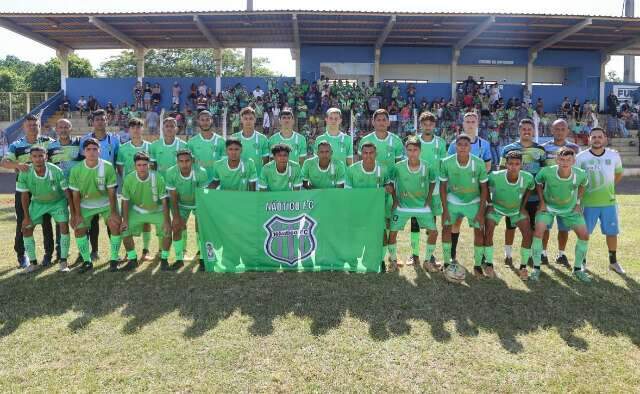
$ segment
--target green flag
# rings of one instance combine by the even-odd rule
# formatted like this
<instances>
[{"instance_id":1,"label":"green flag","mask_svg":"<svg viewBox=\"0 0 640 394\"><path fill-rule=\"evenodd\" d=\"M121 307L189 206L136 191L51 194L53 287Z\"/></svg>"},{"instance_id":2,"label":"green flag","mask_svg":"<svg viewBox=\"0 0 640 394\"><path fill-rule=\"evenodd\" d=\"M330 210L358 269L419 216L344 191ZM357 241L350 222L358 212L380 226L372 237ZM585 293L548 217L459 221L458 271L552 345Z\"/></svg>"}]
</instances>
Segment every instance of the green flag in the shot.
<instances>
[{"instance_id":1,"label":"green flag","mask_svg":"<svg viewBox=\"0 0 640 394\"><path fill-rule=\"evenodd\" d=\"M379 272L382 258L382 243L384 227L384 189L329 189L294 192L239 192L199 189L196 195L196 213L203 257L208 271L223 272L268 271L332 271Z\"/></svg>"}]
</instances>

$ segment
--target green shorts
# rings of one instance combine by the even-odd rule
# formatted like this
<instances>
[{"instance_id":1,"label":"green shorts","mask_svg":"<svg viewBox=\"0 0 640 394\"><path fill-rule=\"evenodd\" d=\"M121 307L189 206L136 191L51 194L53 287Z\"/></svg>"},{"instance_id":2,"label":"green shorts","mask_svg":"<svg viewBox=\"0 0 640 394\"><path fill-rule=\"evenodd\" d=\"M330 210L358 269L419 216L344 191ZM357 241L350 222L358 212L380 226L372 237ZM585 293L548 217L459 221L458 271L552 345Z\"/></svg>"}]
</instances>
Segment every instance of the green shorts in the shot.
<instances>
[{"instance_id":1,"label":"green shorts","mask_svg":"<svg viewBox=\"0 0 640 394\"><path fill-rule=\"evenodd\" d=\"M399 211L396 209L393 213L390 224L390 231L399 231L403 230L407 221L413 217L415 217L421 229L436 230L435 220L433 214L430 212L407 212Z\"/></svg>"},{"instance_id":2,"label":"green shorts","mask_svg":"<svg viewBox=\"0 0 640 394\"><path fill-rule=\"evenodd\" d=\"M543 212L537 212L535 220L536 224L540 222L546 224L544 225L550 226L553 222L555 217L560 218L565 226L569 228L574 229L580 226L587 226L583 215L579 213L572 211L567 213L559 214L547 211Z\"/></svg>"},{"instance_id":3,"label":"green shorts","mask_svg":"<svg viewBox=\"0 0 640 394\"><path fill-rule=\"evenodd\" d=\"M460 218L467 218L470 227L475 228L480 228L480 225L475 220L479 210L479 203L464 205L460 205L448 202L447 201L447 205L449 214L449 219L444 225L452 225Z\"/></svg>"},{"instance_id":4,"label":"green shorts","mask_svg":"<svg viewBox=\"0 0 640 394\"><path fill-rule=\"evenodd\" d=\"M180 217L186 222L188 221L191 214L193 212L195 216L195 208L189 208L181 206L178 206Z\"/></svg>"},{"instance_id":5,"label":"green shorts","mask_svg":"<svg viewBox=\"0 0 640 394\"><path fill-rule=\"evenodd\" d=\"M441 200L440 195L433 195L432 198L430 206L431 210L433 216L441 216L443 211L442 201Z\"/></svg>"},{"instance_id":6,"label":"green shorts","mask_svg":"<svg viewBox=\"0 0 640 394\"><path fill-rule=\"evenodd\" d=\"M142 214L132 209L129 212L129 214L127 230L123 232L122 236L136 236L140 235L143 229L143 225L146 224L155 225L156 229L156 235L159 237L164 237L163 225L164 223L164 215L162 211L158 212Z\"/></svg>"},{"instance_id":7,"label":"green shorts","mask_svg":"<svg viewBox=\"0 0 640 394\"><path fill-rule=\"evenodd\" d=\"M504 215L495 210L494 210L486 214L486 219L494 222L497 226L501 221L502 217L507 217L512 224L514 225L523 220L528 219L528 217L519 212L513 215Z\"/></svg>"},{"instance_id":8,"label":"green shorts","mask_svg":"<svg viewBox=\"0 0 640 394\"><path fill-rule=\"evenodd\" d=\"M50 215L56 223L67 223L69 220L69 211L66 198L58 201L50 203L43 203L33 200L31 202L29 206L29 213L33 226L40 224L42 224L42 217L46 214Z\"/></svg>"},{"instance_id":9,"label":"green shorts","mask_svg":"<svg viewBox=\"0 0 640 394\"><path fill-rule=\"evenodd\" d=\"M89 228L92 220L94 216L98 215L102 218L105 223L107 223L111 215L111 210L109 206L99 208L85 208L81 207L80 209L82 218L83 218L83 222L77 226L80 228Z\"/></svg>"}]
</instances>

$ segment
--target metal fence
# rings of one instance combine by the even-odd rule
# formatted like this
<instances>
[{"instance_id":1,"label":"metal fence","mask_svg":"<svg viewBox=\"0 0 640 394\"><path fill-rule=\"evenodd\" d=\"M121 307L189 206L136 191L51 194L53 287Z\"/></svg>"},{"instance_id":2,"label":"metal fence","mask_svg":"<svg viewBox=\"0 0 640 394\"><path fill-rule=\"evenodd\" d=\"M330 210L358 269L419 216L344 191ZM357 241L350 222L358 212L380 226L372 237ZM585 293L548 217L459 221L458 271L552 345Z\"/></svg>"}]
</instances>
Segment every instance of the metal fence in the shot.
<instances>
[{"instance_id":1,"label":"metal fence","mask_svg":"<svg viewBox=\"0 0 640 394\"><path fill-rule=\"evenodd\" d=\"M42 103L46 101L51 97L57 93L55 92L0 92L0 121L7 121L12 122L20 118Z\"/></svg>"}]
</instances>

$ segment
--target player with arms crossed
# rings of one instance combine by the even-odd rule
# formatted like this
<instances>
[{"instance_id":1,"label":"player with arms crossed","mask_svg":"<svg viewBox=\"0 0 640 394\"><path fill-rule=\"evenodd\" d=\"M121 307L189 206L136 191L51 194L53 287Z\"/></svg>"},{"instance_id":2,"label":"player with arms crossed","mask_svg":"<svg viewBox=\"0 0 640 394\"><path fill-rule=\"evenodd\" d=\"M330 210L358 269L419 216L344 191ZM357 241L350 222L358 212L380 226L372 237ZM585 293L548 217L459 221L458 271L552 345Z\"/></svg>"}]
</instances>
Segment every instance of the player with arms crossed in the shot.
<instances>
[{"instance_id":1,"label":"player with arms crossed","mask_svg":"<svg viewBox=\"0 0 640 394\"><path fill-rule=\"evenodd\" d=\"M326 113L325 118L326 128L326 132L318 137L315 142L314 151L317 155L317 149L320 142L325 141L329 142L332 148L332 155L334 160L346 162L344 163L349 167L353 162L353 141L352 136L348 135L340 130L340 126L342 122L342 114L339 108L329 108Z\"/></svg>"},{"instance_id":2,"label":"player with arms crossed","mask_svg":"<svg viewBox=\"0 0 640 394\"><path fill-rule=\"evenodd\" d=\"M233 137L241 142L243 148L241 158L246 161L253 160L256 170L258 176L260 176L263 166L269 162L269 141L265 135L255 130L256 115L254 109L250 107L246 107L241 110L240 114L242 130L234 134Z\"/></svg>"},{"instance_id":3,"label":"player with arms crossed","mask_svg":"<svg viewBox=\"0 0 640 394\"><path fill-rule=\"evenodd\" d=\"M60 232L60 244L61 252L59 266L61 272L68 272L67 260L69 252L70 240L68 223L69 217L68 207L72 206L70 193L68 189L67 182L62 170L53 164L47 162L46 150L38 145L30 148L31 163L29 171L19 173L15 191L21 192L21 200L23 211L22 231L25 250L30 263L21 273L29 273L35 271L38 267L36 256L36 247L33 232L35 226L42 223L42 219L45 214L49 214L59 226Z\"/></svg>"},{"instance_id":4,"label":"player with arms crossed","mask_svg":"<svg viewBox=\"0 0 640 394\"><path fill-rule=\"evenodd\" d=\"M277 144L284 144L289 146L291 150L290 156L294 159L299 158L299 164L302 166L307 156L307 142L305 137L297 132L293 131L294 119L293 111L286 109L281 111L279 115L280 123L280 130L269 138L269 145L270 149Z\"/></svg>"},{"instance_id":5,"label":"player with arms crossed","mask_svg":"<svg viewBox=\"0 0 640 394\"><path fill-rule=\"evenodd\" d=\"M385 219L384 228L388 231L390 224L391 211L393 204L392 195L394 191L388 168L379 164L376 159L376 146L372 143L366 143L361 146L362 160L349 166L346 175L345 188L384 188L386 193L385 196L385 210L384 215ZM393 265L385 266L385 260L387 252L388 237L385 230L382 242L383 249L382 260L383 271L391 272L398 268Z\"/></svg>"},{"instance_id":6,"label":"player with arms crossed","mask_svg":"<svg viewBox=\"0 0 640 394\"><path fill-rule=\"evenodd\" d=\"M187 239L187 224L191 213L195 211L196 207L196 190L206 188L209 184L209 178L205 169L194 164L194 160L192 154L189 150L181 150L176 153L177 160L177 164L168 170L165 183L170 199L172 218L172 225L173 245L175 252L176 261L171 267L172 270L178 270L184 266L184 256ZM199 258L199 272L205 272L204 261ZM199 237L197 242L200 250Z\"/></svg>"},{"instance_id":7,"label":"player with arms crossed","mask_svg":"<svg viewBox=\"0 0 640 394\"><path fill-rule=\"evenodd\" d=\"M296 191L300 190L303 184L302 179L302 172L299 164L295 161L289 160L290 150L289 146L282 144L277 144L271 150L274 160L265 165L258 179L258 189L261 191Z\"/></svg>"},{"instance_id":8,"label":"player with arms crossed","mask_svg":"<svg viewBox=\"0 0 640 394\"><path fill-rule=\"evenodd\" d=\"M459 265L456 259L452 259L452 226L466 217L470 227L474 228L474 275L481 278L484 274L481 266L484 250L484 236L483 229L485 214L485 207L488 195L487 181L488 177L485 164L481 158L471 154L472 138L465 134L459 134L455 141L456 147L456 154L450 156L442 161L440 176L440 193L443 203L443 213L442 217L443 227L442 245L446 279L455 282L463 282L465 274L464 268Z\"/></svg>"},{"instance_id":9,"label":"player with arms crossed","mask_svg":"<svg viewBox=\"0 0 640 394\"><path fill-rule=\"evenodd\" d=\"M517 150L513 150L507 153L505 165L507 169L490 173L488 182L490 193L486 211L484 253L486 262L485 274L490 277L496 277L493 268L493 256L494 250L493 241L494 231L503 217L510 218L510 222L518 227L522 235L522 240L520 252L520 264L518 272L519 276L522 280L528 280L527 264L531 255L532 230L529 222L530 218L526 207L529 195L535 190L535 181L533 175L526 171L522 171L522 153Z\"/></svg>"},{"instance_id":10,"label":"player with arms crossed","mask_svg":"<svg viewBox=\"0 0 640 394\"><path fill-rule=\"evenodd\" d=\"M566 226L573 229L577 236L573 274L576 279L587 284L592 280L587 273L582 270L582 264L587 254L589 236L580 204L588 180L586 172L574 166L575 160L575 153L571 148L563 147L558 150L556 158L557 166L546 167L536 175L537 191L540 201L539 210L536 216L536 222L532 248L534 268L529 277L530 280L538 281L540 277L540 270L542 246L542 238L547 228L553 221L555 217L560 217Z\"/></svg>"},{"instance_id":11,"label":"player with arms crossed","mask_svg":"<svg viewBox=\"0 0 640 394\"><path fill-rule=\"evenodd\" d=\"M606 236L609 258L609 268L619 274L625 274L623 267L618 263L616 254L617 246L617 239L619 232L619 222L615 191L615 185L623 178L623 169L620 155L614 150L606 148L607 142L607 136L601 128L593 128L590 133L590 149L582 152L577 157L577 166L587 172L589 181L582 200L582 204L588 232L592 234L599 219L601 232Z\"/></svg>"},{"instance_id":12,"label":"player with arms crossed","mask_svg":"<svg viewBox=\"0 0 640 394\"><path fill-rule=\"evenodd\" d=\"M79 272L83 273L93 269L93 264L91 258L91 253L87 236L88 229L94 217L99 215L104 220L110 231L110 271L118 271L118 253L121 242L120 230L121 218L118 212L117 198L116 194L117 180L116 173L111 163L100 158L100 143L95 138L86 138L82 144L83 154L85 158L81 164L74 166L71 170L69 178L69 188L72 192L73 201L71 225L74 230L77 246L84 264L80 267Z\"/></svg>"},{"instance_id":13,"label":"player with arms crossed","mask_svg":"<svg viewBox=\"0 0 640 394\"><path fill-rule=\"evenodd\" d=\"M317 155L305 161L302 167L303 187L306 189L317 189L344 188L346 167L343 161L334 160L332 157L332 147L328 141L321 141L317 147Z\"/></svg>"},{"instance_id":14,"label":"player with arms crossed","mask_svg":"<svg viewBox=\"0 0 640 394\"><path fill-rule=\"evenodd\" d=\"M149 169L150 159L146 153L140 151L134 155L135 171L128 174L123 181L122 194L122 219L121 230L124 236L123 241L127 254L127 264L121 269L125 271L136 270L138 263L133 236L140 233L144 224L151 224L155 225L157 237L162 239L161 252L161 270L166 271L170 269L168 261L168 257L171 244L171 226L168 199L164 178L155 171Z\"/></svg>"},{"instance_id":15,"label":"player with arms crossed","mask_svg":"<svg viewBox=\"0 0 640 394\"><path fill-rule=\"evenodd\" d=\"M416 137L409 137L405 144L407 155L407 159L395 164L392 171L392 178L394 183L393 206L388 246L390 263L393 268L397 263L397 233L404 229L406 222L412 218L416 219L420 228L425 228L428 235L424 264L424 268L430 272L438 272L441 267L431 262L431 257L436 247L437 233L434 217L431 211L431 200L436 182L435 173L426 163L420 160L421 148L421 143Z\"/></svg>"}]
</instances>

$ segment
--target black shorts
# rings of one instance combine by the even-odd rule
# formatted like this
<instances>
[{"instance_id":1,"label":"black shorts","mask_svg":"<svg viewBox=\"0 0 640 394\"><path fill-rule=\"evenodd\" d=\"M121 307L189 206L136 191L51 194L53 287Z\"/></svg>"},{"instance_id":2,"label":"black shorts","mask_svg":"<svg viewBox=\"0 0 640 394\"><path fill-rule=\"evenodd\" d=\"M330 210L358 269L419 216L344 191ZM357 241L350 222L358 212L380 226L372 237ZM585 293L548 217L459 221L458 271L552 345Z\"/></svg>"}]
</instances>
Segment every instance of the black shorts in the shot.
<instances>
[{"instance_id":1,"label":"black shorts","mask_svg":"<svg viewBox=\"0 0 640 394\"><path fill-rule=\"evenodd\" d=\"M525 206L525 208L528 213L530 221L530 226L532 230L535 228L535 218L537 211L539 203L538 201L528 201ZM512 224L509 218L507 216L506 221L506 225L507 229L511 229L512 230L517 228L517 224Z\"/></svg>"}]
</instances>

